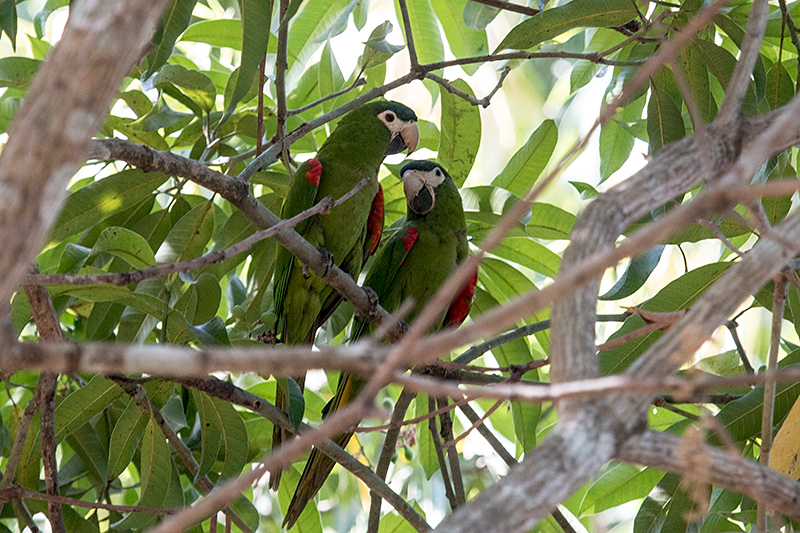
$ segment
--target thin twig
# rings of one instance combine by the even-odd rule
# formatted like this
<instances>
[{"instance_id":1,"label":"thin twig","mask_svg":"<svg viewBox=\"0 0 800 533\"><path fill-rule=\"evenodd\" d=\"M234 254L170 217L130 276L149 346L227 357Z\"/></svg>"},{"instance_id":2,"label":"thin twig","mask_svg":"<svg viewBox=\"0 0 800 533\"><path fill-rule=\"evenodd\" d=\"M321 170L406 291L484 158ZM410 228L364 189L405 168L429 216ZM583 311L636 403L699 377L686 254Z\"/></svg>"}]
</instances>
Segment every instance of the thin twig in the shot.
<instances>
[{"instance_id":1,"label":"thin twig","mask_svg":"<svg viewBox=\"0 0 800 533\"><path fill-rule=\"evenodd\" d=\"M279 15L281 22L278 32L278 37L275 68L275 77L276 99L277 111L276 115L277 123L274 140L280 139L286 137L286 125L287 111L285 78L288 67L287 55L288 53L288 21L283 21L288 11L290 0L280 0Z\"/></svg>"},{"instance_id":2,"label":"thin twig","mask_svg":"<svg viewBox=\"0 0 800 533\"><path fill-rule=\"evenodd\" d=\"M28 285L62 284L69 285L86 285L106 283L121 286L139 282L145 279L180 272L184 272L229 259L252 248L257 243L276 234L286 228L293 228L300 222L316 215L328 214L330 210L340 205L349 199L368 183L370 177L365 177L353 189L335 201L329 196L322 199L317 204L293 217L282 221L264 230L259 231L226 249L208 253L198 258L181 262L155 266L127 272L85 275L64 273L58 274L33 274L26 277L24 282Z\"/></svg>"},{"instance_id":3,"label":"thin twig","mask_svg":"<svg viewBox=\"0 0 800 533\"><path fill-rule=\"evenodd\" d=\"M750 9L744 38L740 49L741 51L733 73L725 91L725 96L713 123L720 125L728 124L738 119L741 105L750 86L751 74L760 54L760 48L764 35L770 3L766 0L754 0Z\"/></svg>"},{"instance_id":4,"label":"thin twig","mask_svg":"<svg viewBox=\"0 0 800 533\"><path fill-rule=\"evenodd\" d=\"M336 98L358 87L366 84L366 80L359 76L351 85L345 88L327 95L299 108L293 109L289 109L287 112L287 116L293 116L302 113L323 103Z\"/></svg>"},{"instance_id":5,"label":"thin twig","mask_svg":"<svg viewBox=\"0 0 800 533\"><path fill-rule=\"evenodd\" d=\"M481 106L485 108L490 105L490 100L494 95L502 86L504 80L510 72L510 67L505 67L501 73L500 77L496 85L485 98L479 99L455 87L447 80L430 72L426 73L425 77L435 82L446 89L449 92L461 98L475 106Z\"/></svg>"},{"instance_id":6,"label":"thin twig","mask_svg":"<svg viewBox=\"0 0 800 533\"><path fill-rule=\"evenodd\" d=\"M737 329L738 325L735 320L731 320L726 323L726 326L736 347L737 351L747 374L754 374L755 372L747 356L746 351L739 338Z\"/></svg>"},{"instance_id":7,"label":"thin twig","mask_svg":"<svg viewBox=\"0 0 800 533\"><path fill-rule=\"evenodd\" d=\"M517 4L503 0L469 0L471 1L492 7L503 10L511 11L525 15L534 16L541 12L537 9Z\"/></svg>"},{"instance_id":8,"label":"thin twig","mask_svg":"<svg viewBox=\"0 0 800 533\"><path fill-rule=\"evenodd\" d=\"M453 421L448 410L439 415L441 426L441 436L445 443L443 446L446 450L447 457L450 469L456 501L459 507L466 504L466 496L464 488L463 479L459 461L459 455L455 445L455 441L453 429ZM440 409L443 408L455 407L457 406L449 404L448 398L438 398L437 403ZM450 442L454 442L454 446L446 446Z\"/></svg>"},{"instance_id":9,"label":"thin twig","mask_svg":"<svg viewBox=\"0 0 800 533\"><path fill-rule=\"evenodd\" d=\"M406 0L398 0L399 8L401 12L404 31L406 39L411 67L412 73L419 65L417 54L414 42Z\"/></svg>"},{"instance_id":10,"label":"thin twig","mask_svg":"<svg viewBox=\"0 0 800 533\"><path fill-rule=\"evenodd\" d=\"M767 378L764 383L764 389L761 434L761 445L759 459L759 463L765 466L769 465L769 459L773 436L772 435L776 386L776 375L778 366L778 356L780 351L781 331L787 292L787 277L793 274L789 267L785 267L774 279L771 334L770 350L767 365ZM766 517L768 509L765 501L759 501L757 509L757 527L759 532L766 532Z\"/></svg>"},{"instance_id":11,"label":"thin twig","mask_svg":"<svg viewBox=\"0 0 800 533\"><path fill-rule=\"evenodd\" d=\"M432 441L434 450L439 464L439 468L444 486L446 496L449 502L451 510L455 510L459 505L458 499L456 497L445 457L438 425L436 416L434 416L428 419L428 428ZM433 396L428 396L428 412L436 410L435 404L436 400Z\"/></svg>"},{"instance_id":12,"label":"thin twig","mask_svg":"<svg viewBox=\"0 0 800 533\"><path fill-rule=\"evenodd\" d=\"M389 423L392 427L388 429L375 470L375 475L380 479L385 481L392 458L396 450L396 445L397 439L400 433L400 423L404 418L410 404L416 395L410 391L404 389L401 393L396 403L391 417ZM371 499L367 533L378 533L380 522L380 516L382 497L375 491L371 491Z\"/></svg>"},{"instance_id":13,"label":"thin twig","mask_svg":"<svg viewBox=\"0 0 800 533\"><path fill-rule=\"evenodd\" d=\"M784 23L788 27L792 44L794 45L798 55L797 62L797 68L798 74L796 84L796 90L800 85L800 39L798 36L798 29L793 20L793 18L786 5L786 0L779 0L779 3Z\"/></svg>"},{"instance_id":14,"label":"thin twig","mask_svg":"<svg viewBox=\"0 0 800 533\"><path fill-rule=\"evenodd\" d=\"M6 502L23 499L29 499L57 503L61 505L66 505L91 509L100 509L125 513L136 512L165 515L169 515L176 514L181 508L174 508L164 509L133 506L106 504L99 502L90 502L74 498L63 496L55 496L29 491L18 485L14 485L8 488L0 489L0 502Z\"/></svg>"}]
</instances>

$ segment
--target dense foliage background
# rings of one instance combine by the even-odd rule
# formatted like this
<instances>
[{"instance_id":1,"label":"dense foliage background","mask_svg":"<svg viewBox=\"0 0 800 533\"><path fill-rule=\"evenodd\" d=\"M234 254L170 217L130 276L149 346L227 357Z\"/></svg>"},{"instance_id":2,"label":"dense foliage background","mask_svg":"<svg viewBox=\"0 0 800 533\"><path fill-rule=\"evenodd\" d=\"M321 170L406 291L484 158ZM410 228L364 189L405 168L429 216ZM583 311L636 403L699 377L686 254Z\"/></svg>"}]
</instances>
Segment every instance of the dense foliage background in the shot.
<instances>
[{"instance_id":1,"label":"dense foliage background","mask_svg":"<svg viewBox=\"0 0 800 533\"><path fill-rule=\"evenodd\" d=\"M410 157L435 159L447 167L461 189L473 252L521 198L533 203L482 261L473 319L552 282L581 208L646 164L667 144L697 133L716 118L736 67L753 3L731 0L702 28L689 27L707 3L699 1L633 3L629 0L554 0L541 8L471 0L281 0L171 0L150 45L123 81L97 138L109 138L112 157L93 157L69 180L69 193L35 262L43 275L121 273L187 261L227 249L265 227L221 190L225 177L249 179L249 192L273 213L279 213L294 167L314 154L345 110L380 94L411 106L420 118L421 148ZM224 389L217 381L92 374L83 368L50 381L55 392L54 435L40 434L40 417L48 407L45 374L32 370L4 373L0 397L1 490L17 486L28 493L8 493L0 517L0 531L40 527L71 531L131 531L152 528L160 516L123 507L170 509L192 504L210 489L247 471L270 450L274 413L253 408L274 398L275 380L266 373L214 374L235 387ZM266 238L221 260L128 283L71 284L69 277L29 279L26 289L46 283L63 339L77 343L272 349L263 342L274 326L272 283L276 242ZM552 404L514 396L460 402L421 394L398 401L403 387L394 383L381 392L377 406L406 419L386 482L431 526L486 491L542 441L558 420ZM699 218L604 274L599 308L599 367L602 375L619 374L649 348L692 304L796 208L796 195L784 192ZM756 500L702 478L683 483L679 474L612 460L534 528L540 531L745 531L757 523ZM710 443L757 461L767 440L762 439L763 413L774 420L764 426L777 435L772 461L789 463L797 453L792 412L800 387L791 381L778 384L772 413L764 410L764 385L756 377L682 394L660 394L648 411L649 428L679 435L700 428ZM794 272L756 292L680 371L681 378L741 377L764 371L771 345L782 370L800 363L800 287ZM0 1L0 129L2 142L38 71L59 40L71 8L66 0ZM531 388L549 381L549 309L535 308L499 341L453 352L461 382L481 386L521 380ZM800 14L800 2L772 4L741 111L748 118L782 108L793 100L800 80L799 41L792 17ZM296 527L299 532L365 530L369 490L343 468L337 468ZM231 504L221 521L205 519L190 531L223 530L230 521L241 531L277 531L305 457L299 457L276 495L261 482ZM386 236L405 213L399 155L388 157L379 177L386 195ZM23 344L45 340L28 291L18 290L9 311L15 334ZM122 155L126 141L190 159L222 174L200 185L195 170ZM336 372L312 371L304 393L306 421L314 425L336 386ZM752 177L752 185L797 179L797 148L776 152ZM386 429L360 432L347 451L374 469L386 438ZM345 302L319 333L318 347L344 343L354 307ZM700 195L703 186L697 181L624 231L627 236ZM409 531L423 527L384 504L379 531ZM621 95L612 115L574 156L569 154L598 118L601 107ZM34 498L34 493L55 494L46 481L53 471L41 454L56 459L58 493L93 505ZM646 84L623 89L649 58L656 62ZM667 41L690 32L675 56L657 57ZM554 180L535 198L528 191L546 178ZM385 425L389 415L369 418L363 426ZM55 508L61 507L64 522L47 523ZM413 55L402 22L412 29ZM771 328L773 311L785 317ZM446 414L425 416L449 404ZM796 480L800 472L778 465ZM89 154L102 154L96 141Z\"/></svg>"}]
</instances>

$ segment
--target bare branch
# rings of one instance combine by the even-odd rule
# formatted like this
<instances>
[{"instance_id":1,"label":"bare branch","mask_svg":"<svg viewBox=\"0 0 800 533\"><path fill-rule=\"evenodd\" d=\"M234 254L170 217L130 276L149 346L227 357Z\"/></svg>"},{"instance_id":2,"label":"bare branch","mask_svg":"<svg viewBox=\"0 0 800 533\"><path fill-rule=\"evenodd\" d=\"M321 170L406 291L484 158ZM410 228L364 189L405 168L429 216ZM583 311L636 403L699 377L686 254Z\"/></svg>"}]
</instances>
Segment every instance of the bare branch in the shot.
<instances>
[{"instance_id":1,"label":"bare branch","mask_svg":"<svg viewBox=\"0 0 800 533\"><path fill-rule=\"evenodd\" d=\"M29 499L56 503L60 505L67 505L91 509L100 509L124 513L135 512L166 515L174 514L180 510L176 508L165 509L136 506L115 505L98 502L89 502L70 497L47 495L26 490L18 485L14 485L8 488L0 489L0 502L6 502L24 499Z\"/></svg>"},{"instance_id":2,"label":"bare branch","mask_svg":"<svg viewBox=\"0 0 800 533\"><path fill-rule=\"evenodd\" d=\"M121 81L138 58L143 44L150 38L167 0L125 0L118 2L79 2L72 6L69 20L60 41L34 80L10 129L8 142L0 156L0 184L5 200L0 203L0 246L0 268L4 274L0 286L3 301L9 301L30 263L43 244L46 234L66 195L66 184L83 161L90 136L96 132L106 117L111 100L116 96Z\"/></svg>"},{"instance_id":3,"label":"bare branch","mask_svg":"<svg viewBox=\"0 0 800 533\"><path fill-rule=\"evenodd\" d=\"M506 10L526 15L533 16L541 12L537 9L528 7L503 0L469 0L475 2L499 9Z\"/></svg>"},{"instance_id":4,"label":"bare branch","mask_svg":"<svg viewBox=\"0 0 800 533\"><path fill-rule=\"evenodd\" d=\"M404 31L406 38L412 73L419 65L411 26L409 16L406 0L398 0L398 4L401 12Z\"/></svg>"},{"instance_id":5,"label":"bare branch","mask_svg":"<svg viewBox=\"0 0 800 533\"><path fill-rule=\"evenodd\" d=\"M769 0L754 0L748 16L746 31L741 48L741 52L725 93L725 97L713 122L719 125L729 124L737 119L740 108L750 84L751 75L758 59L760 47L764 36L769 8Z\"/></svg>"}]
</instances>

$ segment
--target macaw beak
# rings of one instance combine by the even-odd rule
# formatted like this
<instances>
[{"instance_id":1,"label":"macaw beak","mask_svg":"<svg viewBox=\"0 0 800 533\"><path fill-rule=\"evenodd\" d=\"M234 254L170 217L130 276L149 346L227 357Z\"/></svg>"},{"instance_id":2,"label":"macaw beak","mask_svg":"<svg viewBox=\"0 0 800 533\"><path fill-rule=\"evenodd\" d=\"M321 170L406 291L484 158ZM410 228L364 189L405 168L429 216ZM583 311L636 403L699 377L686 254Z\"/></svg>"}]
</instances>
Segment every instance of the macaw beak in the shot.
<instances>
[{"instance_id":1,"label":"macaw beak","mask_svg":"<svg viewBox=\"0 0 800 533\"><path fill-rule=\"evenodd\" d=\"M419 215L425 215L431 211L435 205L435 194L432 186L426 182L418 171L414 170L407 170L402 177L404 191L409 209Z\"/></svg>"},{"instance_id":2,"label":"macaw beak","mask_svg":"<svg viewBox=\"0 0 800 533\"><path fill-rule=\"evenodd\" d=\"M408 150L407 154L411 154L416 148L418 144L420 136L416 121L408 122L408 123L394 135L387 148L386 155L398 153L406 149Z\"/></svg>"}]
</instances>

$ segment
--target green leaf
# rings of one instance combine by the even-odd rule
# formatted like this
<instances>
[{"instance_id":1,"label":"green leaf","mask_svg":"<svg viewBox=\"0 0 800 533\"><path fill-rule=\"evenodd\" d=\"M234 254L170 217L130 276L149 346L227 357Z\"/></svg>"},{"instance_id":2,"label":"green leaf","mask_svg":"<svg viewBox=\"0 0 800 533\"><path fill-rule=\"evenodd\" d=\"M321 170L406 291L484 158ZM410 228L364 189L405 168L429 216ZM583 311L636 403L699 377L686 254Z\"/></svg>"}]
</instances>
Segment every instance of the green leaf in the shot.
<instances>
[{"instance_id":1,"label":"green leaf","mask_svg":"<svg viewBox=\"0 0 800 533\"><path fill-rule=\"evenodd\" d=\"M96 483L103 484L107 481L108 461L108 443L101 441L95 428L89 422L78 428L69 435L65 437L70 447L82 460L91 478Z\"/></svg>"},{"instance_id":2,"label":"green leaf","mask_svg":"<svg viewBox=\"0 0 800 533\"><path fill-rule=\"evenodd\" d=\"M679 531L692 531L696 528L690 526L684 518L688 513L697 512L696 506L703 505L699 502L694 502L681 487L681 476L676 474L668 473L658 482L658 489L645 499L634 521L633 532L638 533L649 533Z\"/></svg>"},{"instance_id":3,"label":"green leaf","mask_svg":"<svg viewBox=\"0 0 800 533\"><path fill-rule=\"evenodd\" d=\"M560 257L541 244L526 237L511 237L503 240L492 252L498 256L511 261L549 277L555 279L558 272Z\"/></svg>"},{"instance_id":4,"label":"green leaf","mask_svg":"<svg viewBox=\"0 0 800 533\"><path fill-rule=\"evenodd\" d=\"M594 33L589 43L585 48L584 53L593 53L605 51L619 44L625 39L624 35L617 31L609 28L598 28ZM591 61L580 61L575 64L570 74L570 82L571 92L573 93L590 82L599 71L603 71L604 67Z\"/></svg>"},{"instance_id":5,"label":"green leaf","mask_svg":"<svg viewBox=\"0 0 800 533\"><path fill-rule=\"evenodd\" d=\"M125 409L117 421L112 431L109 445L107 482L115 479L125 470L132 460L142 438L149 419L149 414L145 412L133 401L129 400ZM174 389L174 384L167 382L150 382L144 385L148 394L155 405L161 406Z\"/></svg>"},{"instance_id":6,"label":"green leaf","mask_svg":"<svg viewBox=\"0 0 800 533\"><path fill-rule=\"evenodd\" d=\"M437 17L432 8L429 0L407 0L406 4L418 59L421 64L438 62L444 60L444 48L439 27L437 23ZM395 1L397 20L402 21L403 19L398 3ZM404 39L406 42L405 27L401 23Z\"/></svg>"},{"instance_id":7,"label":"green leaf","mask_svg":"<svg viewBox=\"0 0 800 533\"><path fill-rule=\"evenodd\" d=\"M59 443L68 435L86 423L93 417L107 408L110 403L123 394L123 390L113 382L98 374L86 385L68 395L57 407L55 411L55 442Z\"/></svg>"},{"instance_id":8,"label":"green leaf","mask_svg":"<svg viewBox=\"0 0 800 533\"><path fill-rule=\"evenodd\" d=\"M440 466L436 454L428 419L416 424L417 450L419 460L428 481L438 471ZM423 394L418 394L415 400L415 418L427 415L429 413L428 396ZM438 420L437 416L434 420Z\"/></svg>"},{"instance_id":9,"label":"green leaf","mask_svg":"<svg viewBox=\"0 0 800 533\"><path fill-rule=\"evenodd\" d=\"M231 48L238 51L242 51L242 21L237 19L218 19L216 20L206 20L197 22L188 27L184 33L180 36L180 41L197 42L202 42L217 47Z\"/></svg>"},{"instance_id":10,"label":"green leaf","mask_svg":"<svg viewBox=\"0 0 800 533\"><path fill-rule=\"evenodd\" d=\"M201 451L198 470L194 478L194 483L211 471L220 453L222 446L222 432L218 414L210 396L193 388L191 391L197 409L202 436L200 440L201 444Z\"/></svg>"},{"instance_id":11,"label":"green leaf","mask_svg":"<svg viewBox=\"0 0 800 533\"><path fill-rule=\"evenodd\" d=\"M149 66L143 78L147 79L166 63L172 53L174 45L180 35L188 27L193 9L198 0L171 0L162 17L153 39L157 46L155 51L148 55Z\"/></svg>"},{"instance_id":12,"label":"green leaf","mask_svg":"<svg viewBox=\"0 0 800 533\"><path fill-rule=\"evenodd\" d=\"M185 306L180 303L176 303L175 308L183 312L188 323L194 325L204 324L214 318L218 310L221 301L222 293L219 280L216 276L207 272L203 272L197 279L186 291ZM185 300L182 296L181 300Z\"/></svg>"},{"instance_id":13,"label":"green leaf","mask_svg":"<svg viewBox=\"0 0 800 533\"><path fill-rule=\"evenodd\" d=\"M213 202L209 201L198 205L177 221L156 254L156 261L161 264L178 262L196 258L202 254L213 233L214 225L215 211Z\"/></svg>"},{"instance_id":14,"label":"green leaf","mask_svg":"<svg viewBox=\"0 0 800 533\"><path fill-rule=\"evenodd\" d=\"M162 432L152 418L148 421L141 445L141 465L139 469L141 484L141 496L137 504L142 507L161 508L171 508L182 507L184 502L180 481L177 470L171 458L169 447ZM110 525L117 530L137 529L144 529L153 523L157 517L153 514L141 513L130 513L123 519Z\"/></svg>"},{"instance_id":15,"label":"green leaf","mask_svg":"<svg viewBox=\"0 0 800 533\"><path fill-rule=\"evenodd\" d=\"M91 257L104 253L109 253L124 260L135 269L142 269L155 265L155 255L146 240L139 234L123 227L114 226L105 229L100 234L92 250Z\"/></svg>"},{"instance_id":16,"label":"green leaf","mask_svg":"<svg viewBox=\"0 0 800 533\"><path fill-rule=\"evenodd\" d=\"M530 237L555 240L568 239L574 225L576 216L558 207L545 203L533 203L531 206L531 220L527 223L526 229Z\"/></svg>"},{"instance_id":17,"label":"green leaf","mask_svg":"<svg viewBox=\"0 0 800 533\"><path fill-rule=\"evenodd\" d=\"M716 416L718 422L736 443L755 438L760 435L763 410L764 384L756 387L742 397L732 401L725 405ZM783 420L800 395L800 383L777 383L774 407L774 420L778 423ZM800 362L800 351L796 351L789 354L778 363L779 369L790 368L796 368ZM712 436L710 440L713 444L720 445L719 437Z\"/></svg>"},{"instance_id":18,"label":"green leaf","mask_svg":"<svg viewBox=\"0 0 800 533\"><path fill-rule=\"evenodd\" d=\"M231 344L229 339L227 330L224 323L220 317L216 316L207 322L198 326L189 325L190 330L196 338L202 342L206 346L214 346L225 345L229 346Z\"/></svg>"},{"instance_id":19,"label":"green leaf","mask_svg":"<svg viewBox=\"0 0 800 533\"><path fill-rule=\"evenodd\" d=\"M257 77L260 63L266 52L270 36L269 30L271 23L273 1L260 0L241 0L242 24L242 53L240 65L235 74L236 78L230 98L226 100L227 104L226 116L230 115L238 102L242 100L249 91Z\"/></svg>"},{"instance_id":20,"label":"green leaf","mask_svg":"<svg viewBox=\"0 0 800 533\"><path fill-rule=\"evenodd\" d=\"M0 59L0 87L6 87L20 89L27 89L29 85L42 63L42 61L23 57L6 57Z\"/></svg>"},{"instance_id":21,"label":"green leaf","mask_svg":"<svg viewBox=\"0 0 800 533\"><path fill-rule=\"evenodd\" d=\"M51 231L49 238L51 242L60 241L74 234L85 230L114 214L125 209L136 205L151 194L167 180L167 176L158 172L150 172L146 173L136 169L123 171L92 183L68 195L61 213Z\"/></svg>"},{"instance_id":22,"label":"green leaf","mask_svg":"<svg viewBox=\"0 0 800 533\"><path fill-rule=\"evenodd\" d=\"M668 284L651 299L639 306L645 311L662 312L671 312L688 308L714 283L728 270L732 263L723 262L705 265L689 272ZM617 347L599 352L600 371L604 375L618 373L625 369L640 355L661 336L663 332L657 331L633 339ZM622 327L613 334L609 341L632 332L644 325L644 321L639 316L632 316L626 320Z\"/></svg>"},{"instance_id":23,"label":"green leaf","mask_svg":"<svg viewBox=\"0 0 800 533\"><path fill-rule=\"evenodd\" d=\"M322 55L319 64L318 75L318 79L320 94L324 96L337 91L343 87L344 83L344 78L333 54L330 46L330 42L327 42L323 48ZM321 105L323 111L329 111L334 104L334 101L330 100Z\"/></svg>"},{"instance_id":24,"label":"green leaf","mask_svg":"<svg viewBox=\"0 0 800 533\"><path fill-rule=\"evenodd\" d=\"M709 82L709 69L702 54L698 51L698 47L692 43L689 43L678 51L677 61L684 74L688 86L695 104L704 123L709 123L713 118L716 113L716 104L711 94Z\"/></svg>"},{"instance_id":25,"label":"green leaf","mask_svg":"<svg viewBox=\"0 0 800 533\"><path fill-rule=\"evenodd\" d=\"M461 98L448 92L445 88L440 87L441 101L441 129L437 160L449 173L459 187L463 185L473 165L480 145L481 131L481 122L480 113L477 107L472 105ZM473 96L475 95L467 83L460 78L452 82L452 86Z\"/></svg>"},{"instance_id":26,"label":"green leaf","mask_svg":"<svg viewBox=\"0 0 800 533\"><path fill-rule=\"evenodd\" d=\"M595 514L624 503L646 497L663 476L663 473L648 468L644 469L636 465L624 464L613 464L602 473L592 484L584 496L580 506L580 515Z\"/></svg>"},{"instance_id":27,"label":"green leaf","mask_svg":"<svg viewBox=\"0 0 800 533\"><path fill-rule=\"evenodd\" d=\"M558 130L554 121L549 119L544 121L530 136L524 145L514 154L505 167L491 183L496 186L504 188L520 197L524 196L533 185L546 166L555 148L558 138Z\"/></svg>"},{"instance_id":28,"label":"green leaf","mask_svg":"<svg viewBox=\"0 0 800 533\"><path fill-rule=\"evenodd\" d=\"M685 134L685 128L682 116L678 107L667 93L653 84L651 88L651 93L647 110L647 130L650 143L650 156L654 155L665 145L682 138Z\"/></svg>"},{"instance_id":29,"label":"green leaf","mask_svg":"<svg viewBox=\"0 0 800 533\"><path fill-rule=\"evenodd\" d=\"M178 65L166 65L155 75L152 81L155 87L163 89L167 85L173 85L185 95L208 113L213 109L216 96L216 89L211 79L204 74L196 70L189 70L182 66Z\"/></svg>"},{"instance_id":30,"label":"green leaf","mask_svg":"<svg viewBox=\"0 0 800 533\"><path fill-rule=\"evenodd\" d=\"M17 15L15 1L13 0L0 0L0 29L8 36L14 51L16 50L17 20Z\"/></svg>"},{"instance_id":31,"label":"green leaf","mask_svg":"<svg viewBox=\"0 0 800 533\"><path fill-rule=\"evenodd\" d=\"M463 20L467 27L476 30L483 30L499 13L501 9L472 1L466 2L462 16Z\"/></svg>"},{"instance_id":32,"label":"green leaf","mask_svg":"<svg viewBox=\"0 0 800 533\"><path fill-rule=\"evenodd\" d=\"M163 136L154 130L144 130L141 122L126 118L123 118L112 115L106 119L105 129L110 130L115 130L126 136L129 141L135 142L149 146L155 149L165 151L169 150L169 146ZM174 124L174 121L171 122L167 121L168 124ZM167 109L165 105L161 110Z\"/></svg>"},{"instance_id":33,"label":"green leaf","mask_svg":"<svg viewBox=\"0 0 800 533\"><path fill-rule=\"evenodd\" d=\"M388 21L386 21L375 28L368 39L365 43L365 49L359 61L359 63L363 69L369 69L385 63L390 57L406 47L402 45L392 45L386 41L386 37L392 30L392 24Z\"/></svg>"},{"instance_id":34,"label":"green leaf","mask_svg":"<svg viewBox=\"0 0 800 533\"><path fill-rule=\"evenodd\" d=\"M290 70L287 79L294 80L304 70L311 57L318 48L329 39L341 33L346 28L349 15L355 7L355 3L347 0L316 0L312 2L303 2L297 14L292 18L289 30L287 58Z\"/></svg>"},{"instance_id":35,"label":"green leaf","mask_svg":"<svg viewBox=\"0 0 800 533\"><path fill-rule=\"evenodd\" d=\"M601 179L600 183L604 182L626 162L634 145L635 139L632 135L615 120L610 120L602 125L599 140L600 168Z\"/></svg>"},{"instance_id":36,"label":"green leaf","mask_svg":"<svg viewBox=\"0 0 800 533\"><path fill-rule=\"evenodd\" d=\"M622 25L636 18L637 14L632 2L628 0L574 0L566 4L550 9L546 9L538 15L525 20L512 29L497 48L495 53L505 49L528 49L546 40L552 39L574 28L583 27L610 27Z\"/></svg>"},{"instance_id":37,"label":"green leaf","mask_svg":"<svg viewBox=\"0 0 800 533\"><path fill-rule=\"evenodd\" d=\"M788 103L794 97L795 91L795 84L786 68L781 63L775 63L767 72L766 100L771 109L776 109Z\"/></svg>"},{"instance_id":38,"label":"green leaf","mask_svg":"<svg viewBox=\"0 0 800 533\"><path fill-rule=\"evenodd\" d=\"M467 4L474 3L470 0L431 0L431 4L437 18L443 29L451 51L456 57L466 57L484 55L489 53L486 32L482 30L477 30L464 25L463 14ZM480 66L480 62L461 66L468 75L474 74Z\"/></svg>"},{"instance_id":39,"label":"green leaf","mask_svg":"<svg viewBox=\"0 0 800 533\"><path fill-rule=\"evenodd\" d=\"M632 259L629 263L625 271L612 288L598 298L604 300L618 300L631 295L637 291L647 280L658 264L665 246L663 245L658 245L643 254Z\"/></svg>"}]
</instances>

